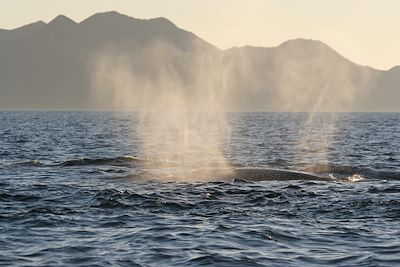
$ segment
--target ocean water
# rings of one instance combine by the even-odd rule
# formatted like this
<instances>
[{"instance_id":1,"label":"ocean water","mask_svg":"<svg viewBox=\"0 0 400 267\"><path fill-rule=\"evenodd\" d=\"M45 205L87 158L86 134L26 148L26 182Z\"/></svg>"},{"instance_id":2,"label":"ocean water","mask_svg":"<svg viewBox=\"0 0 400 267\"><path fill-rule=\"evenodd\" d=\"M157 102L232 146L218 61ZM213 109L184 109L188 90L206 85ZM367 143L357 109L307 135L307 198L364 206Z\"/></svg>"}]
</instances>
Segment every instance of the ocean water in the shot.
<instances>
[{"instance_id":1,"label":"ocean water","mask_svg":"<svg viewBox=\"0 0 400 267\"><path fill-rule=\"evenodd\" d=\"M138 117L137 113L86 112L0 112L0 266L324 266L400 266L400 113L349 113L308 115L303 113L229 113L228 120L231 128L220 148L235 172L227 176L207 171L207 177L198 176L194 179L169 179L168 170L179 168L173 158L166 161L150 157L144 153L143 144L137 133Z\"/></svg>"}]
</instances>

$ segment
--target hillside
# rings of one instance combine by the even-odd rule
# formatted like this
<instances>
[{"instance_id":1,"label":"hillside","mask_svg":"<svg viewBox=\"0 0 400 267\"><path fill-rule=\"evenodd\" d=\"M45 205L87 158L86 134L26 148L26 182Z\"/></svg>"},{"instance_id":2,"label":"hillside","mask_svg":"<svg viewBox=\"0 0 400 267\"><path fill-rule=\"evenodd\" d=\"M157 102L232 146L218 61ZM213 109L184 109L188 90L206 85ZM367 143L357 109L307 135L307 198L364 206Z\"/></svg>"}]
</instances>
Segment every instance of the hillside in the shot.
<instances>
[{"instance_id":1,"label":"hillside","mask_svg":"<svg viewBox=\"0 0 400 267\"><path fill-rule=\"evenodd\" d=\"M194 103L203 96L204 90L209 95L220 90L225 99L224 108L231 110L312 111L387 111L400 110L400 104L395 100L400 99L400 67L386 71L380 71L351 62L320 41L300 39L290 40L277 47L270 48L249 46L223 51L201 39L192 33L181 29L165 18L158 18L146 20L137 19L114 12L96 14L79 23L61 15L48 23L40 21L12 30L0 30L0 110L37 109L76 110L140 108L141 99L134 87L153 92L152 97L178 89ZM128 106L115 106L116 99L128 97L137 100Z\"/></svg>"}]
</instances>

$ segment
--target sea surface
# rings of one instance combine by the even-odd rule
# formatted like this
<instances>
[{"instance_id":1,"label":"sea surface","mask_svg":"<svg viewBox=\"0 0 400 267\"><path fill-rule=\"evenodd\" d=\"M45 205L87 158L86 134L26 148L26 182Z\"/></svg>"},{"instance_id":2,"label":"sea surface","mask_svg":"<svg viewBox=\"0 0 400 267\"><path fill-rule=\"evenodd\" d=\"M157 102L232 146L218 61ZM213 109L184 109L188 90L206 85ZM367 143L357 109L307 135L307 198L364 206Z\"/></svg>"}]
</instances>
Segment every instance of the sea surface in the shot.
<instances>
[{"instance_id":1,"label":"sea surface","mask_svg":"<svg viewBox=\"0 0 400 267\"><path fill-rule=\"evenodd\" d=\"M225 134L220 149L233 170L246 170L223 177L215 171L199 172L195 179L171 179L169 171L179 169L179 160L149 157L143 148L143 138L138 137L138 114L116 112L0 112L0 266L327 266L400 266L400 113L322 113L318 114L294 113L230 113L226 116L231 130ZM255 180L252 171L261 173Z\"/></svg>"}]
</instances>

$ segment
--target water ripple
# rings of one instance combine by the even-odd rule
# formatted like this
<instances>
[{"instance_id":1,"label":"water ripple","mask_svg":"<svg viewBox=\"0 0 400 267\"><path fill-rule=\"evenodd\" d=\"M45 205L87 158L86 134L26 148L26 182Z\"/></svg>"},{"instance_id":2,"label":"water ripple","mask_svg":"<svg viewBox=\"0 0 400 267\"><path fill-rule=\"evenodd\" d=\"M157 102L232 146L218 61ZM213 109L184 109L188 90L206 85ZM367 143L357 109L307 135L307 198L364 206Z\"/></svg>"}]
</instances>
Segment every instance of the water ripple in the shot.
<instances>
[{"instance_id":1,"label":"water ripple","mask_svg":"<svg viewBox=\"0 0 400 267\"><path fill-rule=\"evenodd\" d=\"M298 143L304 114L241 113L231 115L232 143L227 153L234 169L243 171L232 179L190 180L193 170L185 181L162 179L166 170L175 170L178 166L172 161L149 158L141 153L141 143L136 139L134 115L121 113L16 113L0 113L0 232L0 266L326 266L398 266L400 257L399 229L400 213L400 167L399 163L400 117L396 114L341 114L322 159L319 147L307 149Z\"/></svg>"}]
</instances>

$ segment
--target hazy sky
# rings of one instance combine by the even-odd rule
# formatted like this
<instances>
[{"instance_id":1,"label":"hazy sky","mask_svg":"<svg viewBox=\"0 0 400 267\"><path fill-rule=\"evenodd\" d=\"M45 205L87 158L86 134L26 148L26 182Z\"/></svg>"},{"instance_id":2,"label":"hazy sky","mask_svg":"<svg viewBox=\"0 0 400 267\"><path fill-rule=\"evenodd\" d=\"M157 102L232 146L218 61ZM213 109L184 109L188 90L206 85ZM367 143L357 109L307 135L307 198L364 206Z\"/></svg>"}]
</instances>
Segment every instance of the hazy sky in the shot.
<instances>
[{"instance_id":1,"label":"hazy sky","mask_svg":"<svg viewBox=\"0 0 400 267\"><path fill-rule=\"evenodd\" d=\"M395 65L400 65L400 0L220 0L78 0L1 0L0 17L0 28L11 29L38 20L49 21L59 14L63 14L78 22L97 12L114 10L136 18L166 17L182 28L191 31L217 46L224 49L234 46L252 45L259 46L275 46L287 40L299 37L317 39L323 41L346 57L357 63L380 69L388 69Z\"/></svg>"}]
</instances>

